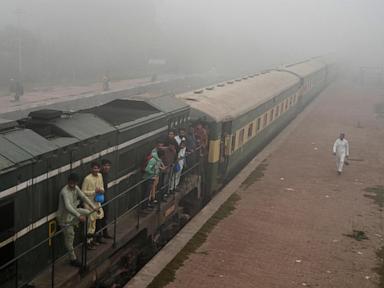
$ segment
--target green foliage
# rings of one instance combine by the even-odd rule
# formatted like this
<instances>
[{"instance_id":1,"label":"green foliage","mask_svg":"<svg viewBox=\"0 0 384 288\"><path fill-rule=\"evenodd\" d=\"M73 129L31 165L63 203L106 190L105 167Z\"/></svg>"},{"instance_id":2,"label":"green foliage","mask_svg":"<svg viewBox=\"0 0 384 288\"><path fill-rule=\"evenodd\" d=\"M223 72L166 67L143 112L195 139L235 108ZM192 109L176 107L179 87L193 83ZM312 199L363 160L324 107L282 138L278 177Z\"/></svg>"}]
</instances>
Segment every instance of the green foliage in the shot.
<instances>
[{"instance_id":1,"label":"green foliage","mask_svg":"<svg viewBox=\"0 0 384 288\"><path fill-rule=\"evenodd\" d=\"M257 166L255 170L248 176L246 180L245 179L241 185L241 189L245 190L246 189L252 185L254 183L260 179L264 176L264 172L266 169L268 165L266 162L266 160L265 160L258 166Z\"/></svg>"},{"instance_id":2,"label":"green foliage","mask_svg":"<svg viewBox=\"0 0 384 288\"><path fill-rule=\"evenodd\" d=\"M378 185L377 186L365 188L364 191L371 193L373 193L372 194L365 194L364 196L368 198L373 199L375 203L381 207L383 207L384 205L384 186Z\"/></svg>"}]
</instances>

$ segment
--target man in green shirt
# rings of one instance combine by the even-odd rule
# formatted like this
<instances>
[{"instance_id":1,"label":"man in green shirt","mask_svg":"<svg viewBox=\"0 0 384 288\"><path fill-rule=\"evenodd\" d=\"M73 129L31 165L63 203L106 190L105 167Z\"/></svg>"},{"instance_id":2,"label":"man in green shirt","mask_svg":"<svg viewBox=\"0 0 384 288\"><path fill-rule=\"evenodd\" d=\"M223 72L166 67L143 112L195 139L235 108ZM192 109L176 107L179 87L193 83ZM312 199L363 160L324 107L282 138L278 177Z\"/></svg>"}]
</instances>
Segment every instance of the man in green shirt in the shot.
<instances>
[{"instance_id":1,"label":"man in green shirt","mask_svg":"<svg viewBox=\"0 0 384 288\"><path fill-rule=\"evenodd\" d=\"M78 225L79 222L84 222L87 220L87 216L92 212L88 209L78 208L81 199L85 203L95 211L99 208L93 204L84 194L77 185L79 181L79 176L73 173L68 176L67 185L63 187L60 193L59 200L59 205L57 215L57 220L59 224L63 230L64 240L65 245L69 255L70 261L70 265L77 267L81 267L81 263L77 259L74 249L73 245L75 234L74 227Z\"/></svg>"}]
</instances>

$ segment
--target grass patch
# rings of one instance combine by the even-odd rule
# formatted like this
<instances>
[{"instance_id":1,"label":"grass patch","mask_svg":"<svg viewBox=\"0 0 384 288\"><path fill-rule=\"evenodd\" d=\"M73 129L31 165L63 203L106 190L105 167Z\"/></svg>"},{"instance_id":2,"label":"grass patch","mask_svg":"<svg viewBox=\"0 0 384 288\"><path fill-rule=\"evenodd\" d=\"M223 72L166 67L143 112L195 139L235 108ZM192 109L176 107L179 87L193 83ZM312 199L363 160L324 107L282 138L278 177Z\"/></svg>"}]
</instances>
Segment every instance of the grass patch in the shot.
<instances>
[{"instance_id":1,"label":"grass patch","mask_svg":"<svg viewBox=\"0 0 384 288\"><path fill-rule=\"evenodd\" d=\"M384 288L384 247L383 247L377 251L376 254L376 255L379 259L379 263L377 267L373 269L380 277L380 279L378 287L380 288Z\"/></svg>"},{"instance_id":2,"label":"grass patch","mask_svg":"<svg viewBox=\"0 0 384 288\"><path fill-rule=\"evenodd\" d=\"M351 234L345 234L345 236L352 238L358 241L366 240L369 239L365 233L364 231L358 230L353 230Z\"/></svg>"},{"instance_id":3,"label":"grass patch","mask_svg":"<svg viewBox=\"0 0 384 288\"><path fill-rule=\"evenodd\" d=\"M372 194L364 194L364 196L373 200L374 200L375 203L381 207L384 207L384 186L381 185L377 185L377 186L365 188L364 191L371 193L373 193Z\"/></svg>"},{"instance_id":4,"label":"grass patch","mask_svg":"<svg viewBox=\"0 0 384 288\"><path fill-rule=\"evenodd\" d=\"M161 288L174 281L176 272L181 266L182 268L184 262L188 259L191 254L196 253L196 251L206 240L209 234L219 222L230 215L231 215L232 211L236 209L235 205L240 199L240 195L236 194L231 195L226 202L222 204L218 210L203 226L193 237L187 244L166 267L162 271L159 275L157 275L151 283L146 287L151 288Z\"/></svg>"},{"instance_id":5,"label":"grass patch","mask_svg":"<svg viewBox=\"0 0 384 288\"><path fill-rule=\"evenodd\" d=\"M265 159L261 164L257 166L253 172L243 181L240 188L245 190L264 176L264 172L266 169L268 165Z\"/></svg>"}]
</instances>

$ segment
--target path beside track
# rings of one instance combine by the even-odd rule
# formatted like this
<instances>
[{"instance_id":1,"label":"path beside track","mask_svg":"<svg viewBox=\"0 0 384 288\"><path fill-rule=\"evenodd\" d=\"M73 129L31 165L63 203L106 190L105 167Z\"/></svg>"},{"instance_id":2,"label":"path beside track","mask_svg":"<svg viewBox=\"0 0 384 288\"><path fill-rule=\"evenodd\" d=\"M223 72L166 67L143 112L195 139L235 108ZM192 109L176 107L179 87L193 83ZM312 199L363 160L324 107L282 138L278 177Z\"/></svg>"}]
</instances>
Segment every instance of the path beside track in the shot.
<instances>
[{"instance_id":1,"label":"path beside track","mask_svg":"<svg viewBox=\"0 0 384 288\"><path fill-rule=\"evenodd\" d=\"M382 89L357 86L349 82L339 82L326 89L272 144L275 148L268 147L258 158L258 164L265 158L263 176L259 180L253 173L236 192L240 196L231 215L218 223L201 246L177 269L174 281L168 284L167 288L181 287L185 288L224 287L258 287L262 288L277 287L357 287L378 287L380 278L375 269L381 264L375 253L384 245L383 214L381 207L373 199L375 194L365 191L369 187L384 185L384 119L375 115L375 104L384 103L384 93ZM351 147L351 161L341 176L337 175L331 148L340 131L345 132ZM354 229L363 231L370 239L359 241L345 235L352 234ZM248 167L230 185L239 186L250 172ZM151 266L155 272L156 263ZM154 258L162 258L161 253Z\"/></svg>"}]
</instances>

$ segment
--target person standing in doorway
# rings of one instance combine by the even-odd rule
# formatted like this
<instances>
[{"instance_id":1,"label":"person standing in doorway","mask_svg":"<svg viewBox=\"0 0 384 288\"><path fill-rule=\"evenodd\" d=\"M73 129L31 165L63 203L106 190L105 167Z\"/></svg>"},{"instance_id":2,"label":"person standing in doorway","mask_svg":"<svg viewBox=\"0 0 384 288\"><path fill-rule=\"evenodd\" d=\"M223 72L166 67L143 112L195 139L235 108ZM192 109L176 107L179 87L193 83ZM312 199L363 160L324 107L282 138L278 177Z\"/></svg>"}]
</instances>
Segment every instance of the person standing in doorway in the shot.
<instances>
[{"instance_id":1,"label":"person standing in doorway","mask_svg":"<svg viewBox=\"0 0 384 288\"><path fill-rule=\"evenodd\" d=\"M335 142L333 146L333 153L336 157L336 163L337 171L338 175L341 175L345 161L349 156L349 144L347 140L345 138L345 134L341 132L339 137Z\"/></svg>"}]
</instances>

